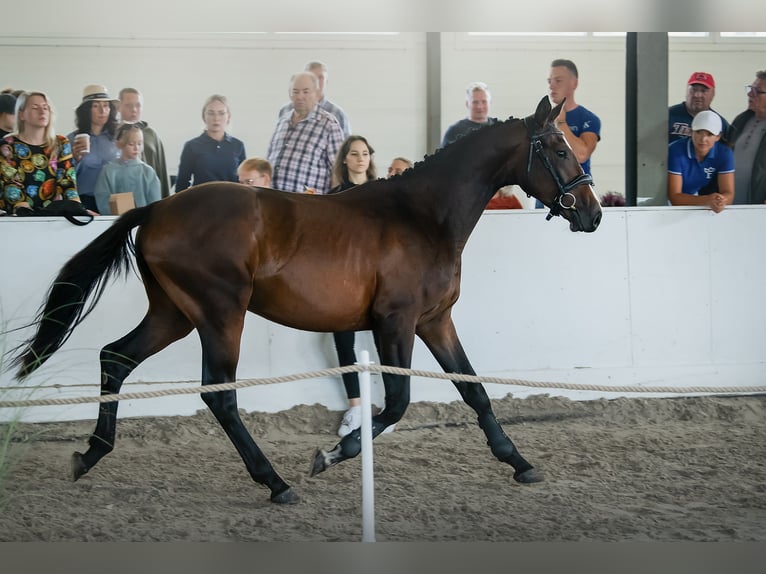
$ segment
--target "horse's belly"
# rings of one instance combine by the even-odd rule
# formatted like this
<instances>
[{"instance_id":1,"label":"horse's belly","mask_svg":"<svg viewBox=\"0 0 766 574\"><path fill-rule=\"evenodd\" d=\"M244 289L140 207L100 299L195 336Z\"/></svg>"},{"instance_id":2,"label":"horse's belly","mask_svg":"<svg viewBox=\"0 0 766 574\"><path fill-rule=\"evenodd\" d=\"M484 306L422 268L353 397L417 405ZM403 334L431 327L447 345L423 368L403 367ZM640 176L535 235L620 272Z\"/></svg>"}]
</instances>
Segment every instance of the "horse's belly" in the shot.
<instances>
[{"instance_id":1,"label":"horse's belly","mask_svg":"<svg viewBox=\"0 0 766 574\"><path fill-rule=\"evenodd\" d=\"M326 276L316 281L256 281L248 310L280 324L302 330L322 332L361 330L369 328L368 322L370 298L361 282L351 284L338 280L330 281Z\"/></svg>"}]
</instances>

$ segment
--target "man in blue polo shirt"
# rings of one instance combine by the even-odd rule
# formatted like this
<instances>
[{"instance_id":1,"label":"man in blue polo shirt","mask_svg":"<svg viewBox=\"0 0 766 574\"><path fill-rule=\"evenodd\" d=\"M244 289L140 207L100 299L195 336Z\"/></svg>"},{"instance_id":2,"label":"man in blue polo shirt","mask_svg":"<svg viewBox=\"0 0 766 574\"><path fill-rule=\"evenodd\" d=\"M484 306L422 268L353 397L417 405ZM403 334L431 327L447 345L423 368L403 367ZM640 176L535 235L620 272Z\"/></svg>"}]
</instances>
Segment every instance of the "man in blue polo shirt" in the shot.
<instances>
[{"instance_id":1,"label":"man in blue polo shirt","mask_svg":"<svg viewBox=\"0 0 766 574\"><path fill-rule=\"evenodd\" d=\"M690 205L707 206L717 213L723 210L725 206L732 203L734 196L734 157L731 149L719 141L722 130L722 122L720 116L713 111L707 110L696 114L691 124L692 136L670 143L668 157L668 200L671 205ZM700 190L709 184L714 178L718 184L718 191L707 195L700 195Z\"/></svg>"}]
</instances>

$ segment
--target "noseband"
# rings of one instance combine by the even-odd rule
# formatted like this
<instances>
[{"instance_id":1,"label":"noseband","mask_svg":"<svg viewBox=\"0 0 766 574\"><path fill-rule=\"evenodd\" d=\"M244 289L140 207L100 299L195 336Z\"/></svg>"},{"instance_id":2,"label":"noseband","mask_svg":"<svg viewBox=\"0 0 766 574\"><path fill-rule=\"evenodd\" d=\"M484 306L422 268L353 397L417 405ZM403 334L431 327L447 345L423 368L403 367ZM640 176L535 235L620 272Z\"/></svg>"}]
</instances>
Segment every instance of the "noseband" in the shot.
<instances>
[{"instance_id":1,"label":"noseband","mask_svg":"<svg viewBox=\"0 0 766 574\"><path fill-rule=\"evenodd\" d=\"M546 220L550 220L554 216L560 215L561 210L571 210L576 211L576 197L570 192L576 187L587 184L592 186L593 182L591 175L582 173L564 185L548 158L545 154L542 142L543 137L550 134L564 134L553 128L549 128L539 133L534 133L527 122L528 118L524 118L524 123L530 136L530 146L527 173L531 172L531 166L533 157L533 153L537 156L554 179L558 188L558 193L551 205L549 214L546 216Z\"/></svg>"}]
</instances>

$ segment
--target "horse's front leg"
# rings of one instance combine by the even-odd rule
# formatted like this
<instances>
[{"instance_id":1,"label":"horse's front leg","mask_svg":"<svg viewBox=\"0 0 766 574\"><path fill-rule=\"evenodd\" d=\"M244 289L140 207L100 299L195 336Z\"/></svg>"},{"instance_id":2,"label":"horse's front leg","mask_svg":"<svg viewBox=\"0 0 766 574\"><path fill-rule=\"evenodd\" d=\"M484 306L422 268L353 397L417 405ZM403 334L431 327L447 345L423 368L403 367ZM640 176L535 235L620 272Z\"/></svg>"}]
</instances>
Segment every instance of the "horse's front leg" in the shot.
<instances>
[{"instance_id":1,"label":"horse's front leg","mask_svg":"<svg viewBox=\"0 0 766 574\"><path fill-rule=\"evenodd\" d=\"M520 453L512 441L506 434L497 420L483 385L476 383L453 381L462 398L478 414L478 424L483 431L493 454L497 459L514 467L514 479L521 483L531 483L543 481L543 477ZM450 315L446 313L440 319L418 327L418 334L437 360L445 372L476 375L460 342Z\"/></svg>"},{"instance_id":2,"label":"horse's front leg","mask_svg":"<svg viewBox=\"0 0 766 574\"><path fill-rule=\"evenodd\" d=\"M387 320L387 327L373 330L378 353L382 364L410 368L414 341L414 327L402 327L403 320ZM384 373L385 407L380 413L372 418L372 433L373 439L383 432L387 427L398 422L403 417L410 400L410 376ZM343 461L357 456L361 451L361 428L357 428L347 435L329 452L317 448L309 474L313 476Z\"/></svg>"}]
</instances>

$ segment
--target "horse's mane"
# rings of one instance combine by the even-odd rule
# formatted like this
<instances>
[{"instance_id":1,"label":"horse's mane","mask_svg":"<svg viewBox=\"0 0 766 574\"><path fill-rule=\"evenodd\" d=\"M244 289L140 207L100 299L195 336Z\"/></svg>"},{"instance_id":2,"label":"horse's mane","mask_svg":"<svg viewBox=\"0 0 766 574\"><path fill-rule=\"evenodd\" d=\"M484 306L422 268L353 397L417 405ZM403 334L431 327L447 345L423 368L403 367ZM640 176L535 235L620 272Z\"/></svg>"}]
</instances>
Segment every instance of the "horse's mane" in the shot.
<instances>
[{"instance_id":1,"label":"horse's mane","mask_svg":"<svg viewBox=\"0 0 766 574\"><path fill-rule=\"evenodd\" d=\"M430 169L436 165L443 163L451 159L448 156L452 155L451 151L457 147L467 146L471 144L472 140L486 136L489 131L496 130L510 123L521 121L521 119L510 116L508 119L485 125L461 135L454 141L449 144L445 147L440 147L430 154L426 154L422 160L416 161L412 167L402 173L401 177L411 174L421 173L424 169ZM445 156L447 156L448 160L444 160Z\"/></svg>"}]
</instances>

